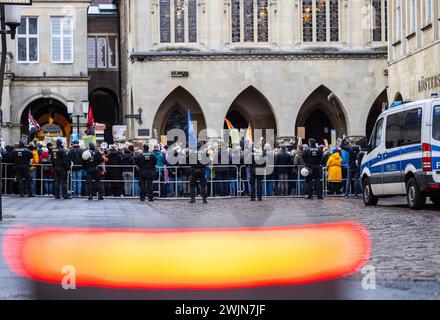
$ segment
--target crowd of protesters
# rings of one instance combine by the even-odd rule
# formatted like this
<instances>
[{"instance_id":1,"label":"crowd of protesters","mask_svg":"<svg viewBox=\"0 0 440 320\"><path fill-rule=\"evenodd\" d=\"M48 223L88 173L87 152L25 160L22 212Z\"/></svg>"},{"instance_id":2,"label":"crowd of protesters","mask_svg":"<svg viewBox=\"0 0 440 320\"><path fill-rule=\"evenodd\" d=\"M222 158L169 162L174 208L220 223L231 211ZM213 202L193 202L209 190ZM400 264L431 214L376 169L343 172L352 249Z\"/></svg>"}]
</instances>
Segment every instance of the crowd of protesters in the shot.
<instances>
[{"instance_id":1,"label":"crowd of protesters","mask_svg":"<svg viewBox=\"0 0 440 320\"><path fill-rule=\"evenodd\" d=\"M19 148L24 148L29 151L29 163L30 186L26 186L28 195L51 195L58 194L54 188L54 170L52 166L52 154L55 147L50 142L45 146L35 139L26 145L8 145L1 151L3 162L3 192L9 194L20 194L21 176L16 174L18 169L14 160L14 152ZM208 182L208 195L219 196L250 196L250 168L243 163L243 148L239 146L230 147L221 141L207 148L207 153L210 157L210 163L205 169L205 177ZM306 179L301 175L301 170L305 165L304 153L311 147L307 144L284 144L274 148L268 142L255 147L260 149L268 157L272 157L273 170L268 170L264 178L263 191L264 196L307 195ZM359 178L361 161L365 145L365 140L344 139L338 141L339 147L332 148L321 145L317 146L322 153L321 167L325 168L327 176L327 194L358 194L360 190ZM105 149L97 147L104 157L99 172L103 183L105 196L120 197L138 197L140 193L139 182L139 173L135 164L135 156L142 151L132 145L121 148L114 144ZM189 182L192 169L185 163L189 149L181 147L170 147L158 143L151 151L156 159L156 167L154 189L156 196L165 197L187 197L190 193ZM84 151L76 140L66 151L70 166L69 184L72 196L86 196L85 179L86 173L84 168L82 155ZM199 194L200 186L196 186Z\"/></svg>"}]
</instances>

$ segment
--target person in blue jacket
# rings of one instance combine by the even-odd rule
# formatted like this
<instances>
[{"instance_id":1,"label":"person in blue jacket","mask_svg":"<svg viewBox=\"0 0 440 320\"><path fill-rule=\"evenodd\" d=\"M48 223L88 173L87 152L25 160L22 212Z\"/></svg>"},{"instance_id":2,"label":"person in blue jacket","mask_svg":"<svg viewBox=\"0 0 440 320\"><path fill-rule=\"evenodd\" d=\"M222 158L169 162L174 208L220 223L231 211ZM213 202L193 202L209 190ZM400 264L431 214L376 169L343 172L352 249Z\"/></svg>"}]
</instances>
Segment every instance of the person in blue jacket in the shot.
<instances>
[{"instance_id":1,"label":"person in blue jacket","mask_svg":"<svg viewBox=\"0 0 440 320\"><path fill-rule=\"evenodd\" d=\"M342 150L341 154L342 162L342 169L343 187L343 192L345 193L346 188L346 184L345 182L347 178L348 168L349 156L349 152L343 149Z\"/></svg>"},{"instance_id":2,"label":"person in blue jacket","mask_svg":"<svg viewBox=\"0 0 440 320\"><path fill-rule=\"evenodd\" d=\"M165 160L166 160L164 155L161 151L158 144L157 143L154 147L153 154L156 158L157 159L156 166L157 172L159 176L160 180L159 186L155 188L155 191L159 191L159 196L162 196L162 194L165 194L166 190L164 187L165 186L164 181L164 172Z\"/></svg>"}]
</instances>

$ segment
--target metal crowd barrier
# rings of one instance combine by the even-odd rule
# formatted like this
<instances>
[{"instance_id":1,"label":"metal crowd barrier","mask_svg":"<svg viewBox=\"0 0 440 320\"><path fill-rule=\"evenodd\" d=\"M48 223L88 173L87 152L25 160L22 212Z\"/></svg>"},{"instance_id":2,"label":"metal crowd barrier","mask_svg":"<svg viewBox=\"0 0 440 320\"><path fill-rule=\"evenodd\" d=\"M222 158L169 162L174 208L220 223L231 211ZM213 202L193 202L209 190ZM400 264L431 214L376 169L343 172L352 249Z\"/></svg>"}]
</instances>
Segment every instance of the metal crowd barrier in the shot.
<instances>
[{"instance_id":1,"label":"metal crowd barrier","mask_svg":"<svg viewBox=\"0 0 440 320\"><path fill-rule=\"evenodd\" d=\"M250 168L245 165L208 165L205 170L205 175L209 197L232 197L250 195L250 184L249 180ZM269 165L264 168L263 185L263 196L268 197L279 196L298 197L306 195L307 191L306 180L300 173L305 166L292 166ZM104 185L105 197L115 197L138 198L140 192L137 168L135 165L122 166L104 165L99 166L103 173L101 181ZM157 170L153 185L155 196L165 198L182 198L189 197L190 172L191 166L166 166ZM31 164L36 169L32 172L33 176L32 186L37 196L53 196L54 183L52 166L48 164ZM71 170L68 175L68 193L75 197L85 196L86 184L86 173L81 166L72 166ZM15 164L3 163L3 194L17 193L15 170ZM329 185L327 177L327 168L323 167L321 182L324 195L329 195ZM339 185L340 195L344 194L347 179L343 179ZM287 173L279 177L278 173L280 168L287 168ZM75 194L78 190L78 181L81 185L81 194ZM200 193L200 186L197 182L197 193ZM130 174L123 177L123 171ZM218 168L223 170L220 176ZM351 194L353 194L353 188L350 188ZM120 169L116 173L113 169ZM80 179L77 178L79 172ZM361 190L357 191L361 195Z\"/></svg>"}]
</instances>

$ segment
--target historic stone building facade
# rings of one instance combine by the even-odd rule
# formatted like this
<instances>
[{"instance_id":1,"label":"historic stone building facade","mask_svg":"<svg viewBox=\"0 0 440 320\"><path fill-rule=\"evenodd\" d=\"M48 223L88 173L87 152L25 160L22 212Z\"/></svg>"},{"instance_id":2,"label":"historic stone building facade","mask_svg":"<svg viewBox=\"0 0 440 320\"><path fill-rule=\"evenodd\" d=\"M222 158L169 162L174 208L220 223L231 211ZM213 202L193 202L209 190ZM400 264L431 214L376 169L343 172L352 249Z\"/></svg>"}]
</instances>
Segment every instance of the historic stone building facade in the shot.
<instances>
[{"instance_id":1,"label":"historic stone building facade","mask_svg":"<svg viewBox=\"0 0 440 320\"><path fill-rule=\"evenodd\" d=\"M18 28L16 39L12 41L9 35L7 40L8 55L3 94L3 101L1 107L3 117L1 132L4 143L15 143L28 133L28 114L30 109L35 119L43 128L50 123L50 134L62 136L68 138L72 130L70 114L82 114L82 105L88 101L87 42L87 11L90 1L86 0L71 0L67 1L51 0L34 0L31 6L22 6L22 25ZM83 117L82 122L87 121Z\"/></svg>"},{"instance_id":2,"label":"historic stone building facade","mask_svg":"<svg viewBox=\"0 0 440 320\"><path fill-rule=\"evenodd\" d=\"M391 4L390 9L390 18L389 67L389 98L393 100L412 100L429 98L432 92L440 92L440 5L439 1L433 0L390 0Z\"/></svg>"},{"instance_id":3,"label":"historic stone building facade","mask_svg":"<svg viewBox=\"0 0 440 320\"><path fill-rule=\"evenodd\" d=\"M88 73L90 77L89 86L89 100L95 116L95 121L106 125L105 135L105 139L108 143L113 141L112 132L112 126L121 122L120 89L120 78L119 67L120 63L119 48L119 14L114 0L93 0L88 11L88 34L87 38L88 56Z\"/></svg>"},{"instance_id":4,"label":"historic stone building facade","mask_svg":"<svg viewBox=\"0 0 440 320\"><path fill-rule=\"evenodd\" d=\"M298 127L305 127L306 137L330 138L331 129L337 130L338 135L367 135L383 103L387 101L387 18L387 1L383 0L151 0L129 0L120 2L122 45L122 97L126 114L136 113L139 107L143 108L141 125L134 121L128 121L131 137L136 138L151 137L156 130L159 135L172 128L185 126L187 109L191 111L192 119L198 121L198 130L209 128L218 131L223 128L225 116L238 128L247 127L249 122L253 128L274 129L279 138L296 137ZM332 92L333 99L327 99Z\"/></svg>"}]
</instances>

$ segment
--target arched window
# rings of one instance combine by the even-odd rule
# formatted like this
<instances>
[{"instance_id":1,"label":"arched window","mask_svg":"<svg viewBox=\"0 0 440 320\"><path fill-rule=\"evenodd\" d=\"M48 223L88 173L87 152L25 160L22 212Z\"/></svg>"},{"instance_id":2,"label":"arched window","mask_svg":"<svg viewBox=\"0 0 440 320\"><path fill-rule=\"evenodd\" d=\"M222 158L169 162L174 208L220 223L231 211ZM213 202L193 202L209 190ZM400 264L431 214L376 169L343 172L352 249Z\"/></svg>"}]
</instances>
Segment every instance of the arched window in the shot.
<instances>
[{"instance_id":1,"label":"arched window","mask_svg":"<svg viewBox=\"0 0 440 320\"><path fill-rule=\"evenodd\" d=\"M197 0L160 0L160 39L161 43L192 43L197 42Z\"/></svg>"},{"instance_id":2,"label":"arched window","mask_svg":"<svg viewBox=\"0 0 440 320\"><path fill-rule=\"evenodd\" d=\"M339 12L340 8L339 4L339 0L302 0L303 26L303 42L339 42Z\"/></svg>"},{"instance_id":3,"label":"arched window","mask_svg":"<svg viewBox=\"0 0 440 320\"><path fill-rule=\"evenodd\" d=\"M269 13L268 0L231 0L231 10L232 32L232 42L269 42Z\"/></svg>"},{"instance_id":4,"label":"arched window","mask_svg":"<svg viewBox=\"0 0 440 320\"><path fill-rule=\"evenodd\" d=\"M387 29L387 0L372 0L372 10L373 26L372 30L373 34L373 42L380 42L387 41L388 34Z\"/></svg>"}]
</instances>

